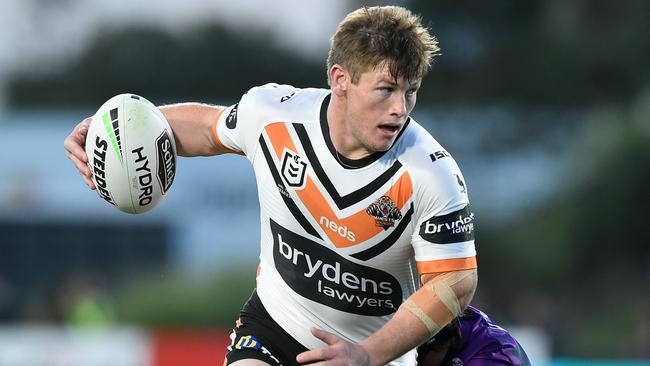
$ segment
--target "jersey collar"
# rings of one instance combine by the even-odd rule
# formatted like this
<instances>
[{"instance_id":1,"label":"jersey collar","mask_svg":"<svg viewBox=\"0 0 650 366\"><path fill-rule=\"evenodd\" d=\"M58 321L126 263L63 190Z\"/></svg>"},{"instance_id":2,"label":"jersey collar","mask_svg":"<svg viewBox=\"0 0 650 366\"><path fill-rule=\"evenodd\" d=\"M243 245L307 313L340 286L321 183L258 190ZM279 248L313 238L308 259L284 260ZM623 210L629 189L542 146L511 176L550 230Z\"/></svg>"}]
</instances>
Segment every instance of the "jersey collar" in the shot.
<instances>
[{"instance_id":1,"label":"jersey collar","mask_svg":"<svg viewBox=\"0 0 650 366\"><path fill-rule=\"evenodd\" d=\"M345 169L357 169L365 167L380 159L387 151L376 152L368 156L358 159L350 159L338 153L337 152L331 140L327 117L327 111L331 98L331 94L328 94L324 99L321 106L320 117L320 124L322 133L327 146L334 159ZM394 146L401 136L410 122L411 118L408 117L402 129L396 138L391 147Z\"/></svg>"}]
</instances>

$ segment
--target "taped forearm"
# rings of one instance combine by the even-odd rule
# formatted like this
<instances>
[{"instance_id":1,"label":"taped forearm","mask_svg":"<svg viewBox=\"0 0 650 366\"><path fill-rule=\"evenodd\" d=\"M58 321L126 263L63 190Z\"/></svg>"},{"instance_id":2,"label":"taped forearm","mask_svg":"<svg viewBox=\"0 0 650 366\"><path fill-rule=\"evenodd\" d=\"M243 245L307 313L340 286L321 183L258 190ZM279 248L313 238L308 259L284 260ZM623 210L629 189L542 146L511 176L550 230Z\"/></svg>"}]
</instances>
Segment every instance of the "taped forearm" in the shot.
<instances>
[{"instance_id":1,"label":"taped forearm","mask_svg":"<svg viewBox=\"0 0 650 366\"><path fill-rule=\"evenodd\" d=\"M450 295L449 291L441 290L439 286L449 286L458 304L454 313L458 314L467 304L471 298L477 282L476 269L472 270L442 273L430 280L426 281L422 288L415 292L407 301L403 303L393 317L380 329L360 343L370 354L372 365L385 365L397 357L421 344L437 332L456 316L441 299ZM440 293L440 298L436 293L437 286ZM453 303L453 301L444 300L448 303Z\"/></svg>"},{"instance_id":2,"label":"taped forearm","mask_svg":"<svg viewBox=\"0 0 650 366\"><path fill-rule=\"evenodd\" d=\"M454 318L460 314L469 301L474 290L476 282L477 274L476 269L457 271L445 273L437 276L425 283L421 289L416 292L400 306L407 310L421 320L431 335L435 334Z\"/></svg>"}]
</instances>

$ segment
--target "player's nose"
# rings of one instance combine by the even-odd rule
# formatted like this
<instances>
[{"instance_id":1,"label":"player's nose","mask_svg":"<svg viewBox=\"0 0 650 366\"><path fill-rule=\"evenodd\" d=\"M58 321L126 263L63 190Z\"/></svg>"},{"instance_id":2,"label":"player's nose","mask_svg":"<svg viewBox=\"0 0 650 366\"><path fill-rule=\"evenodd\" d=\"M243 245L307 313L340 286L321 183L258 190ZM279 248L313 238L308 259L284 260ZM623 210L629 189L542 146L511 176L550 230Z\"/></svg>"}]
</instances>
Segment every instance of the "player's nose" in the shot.
<instances>
[{"instance_id":1,"label":"player's nose","mask_svg":"<svg viewBox=\"0 0 650 366\"><path fill-rule=\"evenodd\" d=\"M404 117L407 113L407 104L405 96L398 93L395 93L392 98L390 106L390 114L399 117Z\"/></svg>"}]
</instances>

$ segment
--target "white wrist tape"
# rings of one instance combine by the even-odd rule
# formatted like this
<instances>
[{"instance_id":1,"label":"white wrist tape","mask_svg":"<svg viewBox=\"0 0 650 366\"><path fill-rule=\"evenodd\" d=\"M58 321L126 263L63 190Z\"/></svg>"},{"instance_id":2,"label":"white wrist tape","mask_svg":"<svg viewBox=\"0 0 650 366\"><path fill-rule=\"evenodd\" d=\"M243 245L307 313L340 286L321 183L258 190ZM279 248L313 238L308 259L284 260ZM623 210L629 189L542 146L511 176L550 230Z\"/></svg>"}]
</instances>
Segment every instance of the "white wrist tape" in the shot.
<instances>
[{"instance_id":1,"label":"white wrist tape","mask_svg":"<svg viewBox=\"0 0 650 366\"><path fill-rule=\"evenodd\" d=\"M401 305L408 310L422 321L431 335L433 335L440 331L442 327L435 323L413 300L409 298Z\"/></svg>"}]
</instances>

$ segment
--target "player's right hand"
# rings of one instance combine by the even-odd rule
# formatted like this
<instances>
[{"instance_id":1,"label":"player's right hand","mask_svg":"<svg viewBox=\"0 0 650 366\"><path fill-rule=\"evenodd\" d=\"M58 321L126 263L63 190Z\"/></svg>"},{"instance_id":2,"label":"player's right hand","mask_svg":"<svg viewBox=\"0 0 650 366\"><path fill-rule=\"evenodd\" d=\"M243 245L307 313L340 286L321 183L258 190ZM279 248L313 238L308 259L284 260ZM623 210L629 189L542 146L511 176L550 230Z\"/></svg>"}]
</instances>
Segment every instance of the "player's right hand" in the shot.
<instances>
[{"instance_id":1,"label":"player's right hand","mask_svg":"<svg viewBox=\"0 0 650 366\"><path fill-rule=\"evenodd\" d=\"M89 126L92 118L88 117L74 127L72 131L64 141L64 147L67 152L67 156L72 162L79 172L84 181L90 189L94 190L96 187L92 180L92 173L90 168L88 165L88 158L84 148L85 146L86 138Z\"/></svg>"}]
</instances>

